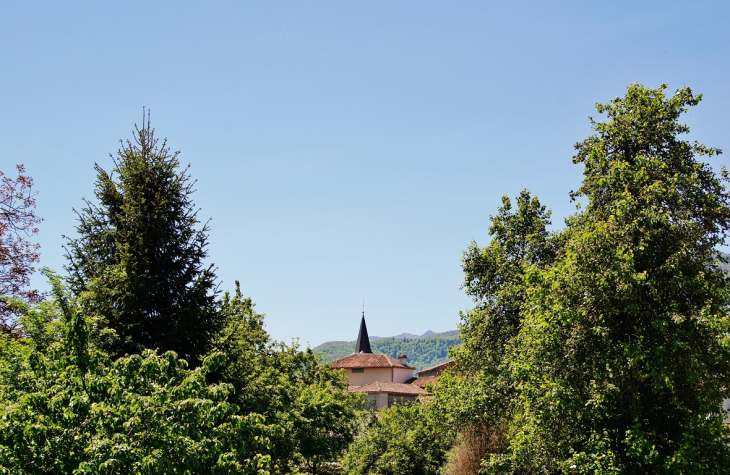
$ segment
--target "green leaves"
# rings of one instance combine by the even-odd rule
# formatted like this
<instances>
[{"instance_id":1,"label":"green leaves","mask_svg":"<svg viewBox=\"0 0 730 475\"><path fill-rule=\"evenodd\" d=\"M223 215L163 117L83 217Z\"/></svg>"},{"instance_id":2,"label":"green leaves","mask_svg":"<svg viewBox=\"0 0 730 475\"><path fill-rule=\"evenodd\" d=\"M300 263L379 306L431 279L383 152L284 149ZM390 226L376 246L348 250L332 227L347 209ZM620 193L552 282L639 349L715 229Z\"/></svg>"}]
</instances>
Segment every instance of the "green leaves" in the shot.
<instances>
[{"instance_id":1,"label":"green leaves","mask_svg":"<svg viewBox=\"0 0 730 475\"><path fill-rule=\"evenodd\" d=\"M160 355L153 351L124 357L114 361L98 350L87 337L86 322L80 307L67 301L62 309L46 302L24 317L31 331L27 340L17 340L4 335L0 339L0 473L25 474L100 474L129 473L148 474L233 473L264 474L270 462L270 438L278 435L282 430L266 424L262 416L255 414L241 414L238 407L230 402L233 387L225 383L211 384L206 381L210 371L224 363L224 355L214 354L205 359L200 367L192 371L173 351ZM59 324L65 331L57 331Z\"/></svg>"},{"instance_id":2,"label":"green leaves","mask_svg":"<svg viewBox=\"0 0 730 475\"><path fill-rule=\"evenodd\" d=\"M222 385L206 386L203 369L189 371L172 352L161 356L148 352L119 360L109 367L94 366L89 373L83 373L73 366L62 368L47 360L48 371L44 374L35 373L38 389L14 402L6 401L1 420L0 450L5 454L1 467L9 473L66 473L74 468L74 473L132 473L151 474L203 472L208 473L256 473L267 464L265 438L269 430L260 415L236 416L236 407L226 402L230 389Z\"/></svg>"},{"instance_id":3,"label":"green leaves","mask_svg":"<svg viewBox=\"0 0 730 475\"><path fill-rule=\"evenodd\" d=\"M231 397L243 414L252 413L261 414L269 424L280 429L270 437L271 470L275 473L290 473L295 467L305 466L314 471L324 463L336 460L353 439L358 428L356 412L362 405L359 395L347 394L348 381L342 371L335 371L327 365L319 366L316 356L308 349L302 352L296 343L289 345L271 340L263 328L264 316L255 311L255 306L250 298L244 298L237 281L233 294L226 292L218 305L218 310L225 320L225 326L214 343L214 351L226 354L225 364L212 365L208 359L206 364L211 370L208 380L225 383L232 388Z\"/></svg>"},{"instance_id":4,"label":"green leaves","mask_svg":"<svg viewBox=\"0 0 730 475\"><path fill-rule=\"evenodd\" d=\"M548 232L550 212L525 190L517 198L517 210L513 212L511 200L504 195L497 215L492 217L492 224L489 231L493 238L489 246L482 248L473 242L464 254L462 266L465 274L464 286L466 293L474 298L476 307L462 316L461 337L464 343L463 349L455 352L462 366L498 373L507 343L520 329L522 317L522 309L525 299L525 284L531 268L543 268L551 263L561 250L562 236Z\"/></svg>"},{"instance_id":5,"label":"green leaves","mask_svg":"<svg viewBox=\"0 0 730 475\"><path fill-rule=\"evenodd\" d=\"M539 223L546 220L524 203L515 214L506 200L492 226L493 242L484 250L473 245L465 255L466 292L476 296L477 307L468 313L462 332L469 338L457 356L486 370L479 378L498 399L502 411L507 444L488 454L485 469L488 473L723 473L730 462L730 451L720 415L723 388L730 387L730 354L725 343L730 332L728 279L717 267L717 246L723 244L730 225L730 203L725 172L718 176L696 157L721 153L716 149L680 139L689 129L677 119L701 99L685 87L667 99L664 86L654 90L633 83L624 97L596 106L608 119L602 122L592 121L594 134L576 145L575 163L584 165L584 181L572 199L587 198L585 208L567 220L567 230L555 236L552 259L533 259L533 242L551 244L550 239L540 239ZM533 216L534 226L521 226L520 215Z\"/></svg>"},{"instance_id":6,"label":"green leaves","mask_svg":"<svg viewBox=\"0 0 730 475\"><path fill-rule=\"evenodd\" d=\"M343 461L344 472L354 475L436 475L446 459L446 453L450 444L443 434L443 428L432 418L426 405L403 403L382 410L377 417L373 416L365 434L353 443Z\"/></svg>"},{"instance_id":7,"label":"green leaves","mask_svg":"<svg viewBox=\"0 0 730 475\"><path fill-rule=\"evenodd\" d=\"M263 315L256 313L250 298L244 298L237 284L234 295L226 294L217 308L228 324L215 341L215 347L194 370L174 352L145 351L115 359L99 349L98 331L78 300L68 296L59 279L51 274L56 299L31 307L19 300L9 300L27 315L21 318L28 337L20 339L0 334L0 473L25 474L114 474L118 473L155 474L244 474L287 473L305 465L313 470L336 459L353 439L358 426L357 410L363 405L359 396L346 393L347 377L328 366L318 366L314 353L272 341L263 329Z\"/></svg>"}]
</instances>

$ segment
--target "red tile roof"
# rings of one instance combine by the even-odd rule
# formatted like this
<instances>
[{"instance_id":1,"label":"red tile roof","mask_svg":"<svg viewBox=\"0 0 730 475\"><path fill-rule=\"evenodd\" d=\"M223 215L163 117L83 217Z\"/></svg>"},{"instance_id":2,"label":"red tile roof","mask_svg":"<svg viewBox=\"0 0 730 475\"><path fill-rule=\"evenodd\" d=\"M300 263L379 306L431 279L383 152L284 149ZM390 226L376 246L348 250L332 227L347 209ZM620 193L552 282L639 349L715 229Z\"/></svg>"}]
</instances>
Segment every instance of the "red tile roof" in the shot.
<instances>
[{"instance_id":1,"label":"red tile roof","mask_svg":"<svg viewBox=\"0 0 730 475\"><path fill-rule=\"evenodd\" d=\"M349 369L354 368L388 368L392 367L410 369L412 370L416 368L408 364L402 364L399 360L384 354L362 353L353 353L352 355L337 359L329 363L335 368L345 368Z\"/></svg>"},{"instance_id":2,"label":"red tile roof","mask_svg":"<svg viewBox=\"0 0 730 475\"><path fill-rule=\"evenodd\" d=\"M349 388L349 392L356 393L380 393L403 394L415 395L426 394L423 389L411 384L384 382L375 381L361 386Z\"/></svg>"},{"instance_id":3,"label":"red tile roof","mask_svg":"<svg viewBox=\"0 0 730 475\"><path fill-rule=\"evenodd\" d=\"M419 387L425 389L426 384L430 384L435 383L439 380L438 376L427 376L425 377L421 377L417 378L410 383L412 385L418 386Z\"/></svg>"},{"instance_id":4,"label":"red tile roof","mask_svg":"<svg viewBox=\"0 0 730 475\"><path fill-rule=\"evenodd\" d=\"M429 373L433 373L432 376L435 376L441 373L445 369L454 365L456 363L452 360L421 370L417 372L418 375Z\"/></svg>"}]
</instances>

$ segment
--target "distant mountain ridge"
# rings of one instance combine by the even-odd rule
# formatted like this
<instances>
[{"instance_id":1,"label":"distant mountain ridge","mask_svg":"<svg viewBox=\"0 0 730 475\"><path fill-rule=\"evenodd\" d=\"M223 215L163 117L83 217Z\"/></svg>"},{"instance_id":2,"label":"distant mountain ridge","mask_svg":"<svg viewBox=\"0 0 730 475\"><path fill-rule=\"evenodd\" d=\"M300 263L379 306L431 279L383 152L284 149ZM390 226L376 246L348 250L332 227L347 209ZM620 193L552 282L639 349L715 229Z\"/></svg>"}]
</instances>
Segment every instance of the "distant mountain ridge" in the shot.
<instances>
[{"instance_id":1,"label":"distant mountain ridge","mask_svg":"<svg viewBox=\"0 0 730 475\"><path fill-rule=\"evenodd\" d=\"M413 339L420 338L426 338L439 335L447 335L451 336L460 334L458 330L450 331L439 333L429 330L422 334L423 335L418 335L410 333L401 333L401 334L389 337L371 336L369 338L370 341L375 341L380 339L389 338L409 338Z\"/></svg>"},{"instance_id":2,"label":"distant mountain ridge","mask_svg":"<svg viewBox=\"0 0 730 475\"><path fill-rule=\"evenodd\" d=\"M369 338L373 353L383 353L395 357L404 353L408 356L408 362L416 367L417 371L442 363L449 360L448 353L449 348L460 345L459 334L458 330L437 333L430 330L421 335L417 335L410 333L404 333L390 337L381 337L373 336ZM352 354L355 348L355 340L351 341L330 341L313 348L314 353L319 355L321 362L325 363Z\"/></svg>"}]
</instances>

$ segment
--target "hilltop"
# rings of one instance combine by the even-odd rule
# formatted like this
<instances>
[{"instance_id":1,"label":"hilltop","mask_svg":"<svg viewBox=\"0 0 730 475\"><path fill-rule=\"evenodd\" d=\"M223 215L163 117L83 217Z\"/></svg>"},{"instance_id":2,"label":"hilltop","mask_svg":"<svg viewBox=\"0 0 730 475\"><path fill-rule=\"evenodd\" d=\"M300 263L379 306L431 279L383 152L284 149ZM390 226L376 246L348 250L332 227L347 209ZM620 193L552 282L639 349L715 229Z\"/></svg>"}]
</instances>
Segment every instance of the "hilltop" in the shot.
<instances>
[{"instance_id":1,"label":"hilltop","mask_svg":"<svg viewBox=\"0 0 730 475\"><path fill-rule=\"evenodd\" d=\"M408 357L408 362L416 367L417 371L448 361L448 349L453 346L457 346L461 344L458 330L439 333L428 331L421 335L406 333L390 337L370 337L370 342L373 353L383 353L395 357L404 352ZM355 341L330 341L313 348L313 352L318 355L320 361L324 363L352 354L354 350Z\"/></svg>"}]
</instances>

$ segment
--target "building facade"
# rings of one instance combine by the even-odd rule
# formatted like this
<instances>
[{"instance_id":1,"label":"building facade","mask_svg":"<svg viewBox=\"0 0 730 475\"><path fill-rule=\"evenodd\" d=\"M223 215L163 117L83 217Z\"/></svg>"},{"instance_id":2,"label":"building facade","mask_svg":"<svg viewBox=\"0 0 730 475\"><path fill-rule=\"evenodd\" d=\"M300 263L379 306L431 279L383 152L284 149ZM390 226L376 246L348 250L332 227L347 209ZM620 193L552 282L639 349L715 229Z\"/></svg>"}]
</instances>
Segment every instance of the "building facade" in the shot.
<instances>
[{"instance_id":1,"label":"building facade","mask_svg":"<svg viewBox=\"0 0 730 475\"><path fill-rule=\"evenodd\" d=\"M366 395L366 408L378 410L400 402L415 402L419 396L426 393L423 388L413 384L415 367L407 363L407 355L400 355L398 359L384 354L373 354L370 345L364 314L363 314L354 353L348 356L337 359L329 363L333 368L344 369L349 381L349 392L356 393L362 393Z\"/></svg>"}]
</instances>

